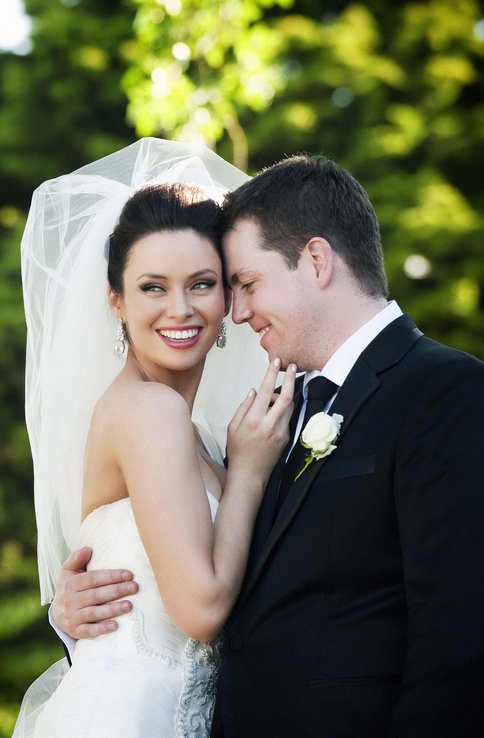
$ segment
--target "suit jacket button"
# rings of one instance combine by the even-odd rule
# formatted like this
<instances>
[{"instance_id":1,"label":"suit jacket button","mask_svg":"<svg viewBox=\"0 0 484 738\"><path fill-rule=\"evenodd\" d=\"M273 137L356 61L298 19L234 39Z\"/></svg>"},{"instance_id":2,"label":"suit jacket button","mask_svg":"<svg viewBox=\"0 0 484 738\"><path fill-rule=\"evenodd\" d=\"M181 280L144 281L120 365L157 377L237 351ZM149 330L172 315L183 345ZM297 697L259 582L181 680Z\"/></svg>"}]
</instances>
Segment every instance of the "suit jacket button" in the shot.
<instances>
[{"instance_id":1,"label":"suit jacket button","mask_svg":"<svg viewBox=\"0 0 484 738\"><path fill-rule=\"evenodd\" d=\"M237 650L241 649L241 648L243 644L243 640L241 636L239 635L234 635L230 640L229 644L231 649L236 651Z\"/></svg>"}]
</instances>

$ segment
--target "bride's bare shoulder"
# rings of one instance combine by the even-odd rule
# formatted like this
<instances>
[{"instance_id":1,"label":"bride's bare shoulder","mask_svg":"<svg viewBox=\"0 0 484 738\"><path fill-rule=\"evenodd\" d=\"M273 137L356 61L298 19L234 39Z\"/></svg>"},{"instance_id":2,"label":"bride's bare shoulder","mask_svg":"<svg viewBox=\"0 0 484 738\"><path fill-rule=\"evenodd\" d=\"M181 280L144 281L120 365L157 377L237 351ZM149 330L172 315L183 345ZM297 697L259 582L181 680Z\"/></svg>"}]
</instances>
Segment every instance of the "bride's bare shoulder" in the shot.
<instances>
[{"instance_id":1,"label":"bride's bare shoulder","mask_svg":"<svg viewBox=\"0 0 484 738\"><path fill-rule=\"evenodd\" d=\"M190 415L188 407L183 397L169 386L159 383L128 379L121 381L114 381L97 402L92 420L104 418L109 422L114 422L117 427L135 426L139 422L146 423L153 419L158 426L164 419L171 421L175 420L190 422Z\"/></svg>"}]
</instances>

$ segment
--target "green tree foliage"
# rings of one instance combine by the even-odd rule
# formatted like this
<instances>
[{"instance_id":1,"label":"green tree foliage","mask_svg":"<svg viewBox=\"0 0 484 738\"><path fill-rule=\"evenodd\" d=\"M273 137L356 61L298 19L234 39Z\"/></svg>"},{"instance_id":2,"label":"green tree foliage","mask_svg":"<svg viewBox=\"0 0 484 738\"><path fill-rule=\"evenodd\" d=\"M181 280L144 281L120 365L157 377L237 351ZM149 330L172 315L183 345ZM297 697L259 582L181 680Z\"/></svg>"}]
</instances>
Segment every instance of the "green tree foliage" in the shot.
<instances>
[{"instance_id":1,"label":"green tree foliage","mask_svg":"<svg viewBox=\"0 0 484 738\"><path fill-rule=\"evenodd\" d=\"M366 3L304 0L139 0L134 29L137 41L136 54L123 82L129 99L128 113L139 134L207 140L229 157L232 148L234 163L254 170L296 151L322 152L347 166L367 188L380 218L392 295L402 302L429 335L484 357L482 342L484 273L482 208L484 188L481 172L484 146L483 24L476 0L440 0L387 3L375 0Z\"/></svg>"},{"instance_id":2,"label":"green tree foliage","mask_svg":"<svg viewBox=\"0 0 484 738\"><path fill-rule=\"evenodd\" d=\"M64 654L59 642L47 624L45 609L40 607L35 553L36 545L33 503L32 467L24 417L24 391L25 327L21 294L19 245L32 191L44 180L74 169L134 141L134 132L125 122L126 101L119 81L127 66L126 50L131 42L132 9L118 2L106 0L83 0L82 4L27 0L26 7L34 19L33 50L29 55L0 54L0 168L2 181L0 209L0 452L0 658L2 665L0 680L0 736L10 736L20 699L27 685L52 662Z\"/></svg>"},{"instance_id":3,"label":"green tree foliage","mask_svg":"<svg viewBox=\"0 0 484 738\"><path fill-rule=\"evenodd\" d=\"M484 21L477 0L354 1L342 0L50 0L24 0L34 23L32 52L22 56L0 52L0 168L2 183L0 206L0 422L0 656L3 666L0 678L0 738L10 735L19 701L27 684L62 652L38 603L31 463L23 412L24 319L21 298L19 244L32 192L41 181L69 171L120 148L142 135L206 142L226 158L252 173L286 155L302 151L325 154L345 165L367 187L381 222L391 293L429 335L484 358L482 339L484 299L483 219L484 99L483 91Z\"/></svg>"},{"instance_id":4,"label":"green tree foliage","mask_svg":"<svg viewBox=\"0 0 484 738\"><path fill-rule=\"evenodd\" d=\"M246 109L260 114L267 110L276 92L284 89L286 81L280 63L282 35L264 19L264 13L275 7L291 7L291 0L204 0L165 0L136 0L138 8L134 27L138 45L136 57L124 81L129 100L128 113L140 135L151 135L155 132L170 131L173 137L214 144L227 134L233 144L233 163L247 169L248 133L242 126L240 119Z\"/></svg>"},{"instance_id":5,"label":"green tree foliage","mask_svg":"<svg viewBox=\"0 0 484 738\"><path fill-rule=\"evenodd\" d=\"M127 65L125 50L131 41L132 10L116 0L69 0L46 3L42 0L25 0L25 7L34 20L33 51L25 56L3 55L0 74L2 104L0 108L0 141L2 149L2 171L9 203L25 208L33 189L44 180L73 169L122 147L133 140L133 132L125 125L125 99L118 82Z\"/></svg>"}]
</instances>

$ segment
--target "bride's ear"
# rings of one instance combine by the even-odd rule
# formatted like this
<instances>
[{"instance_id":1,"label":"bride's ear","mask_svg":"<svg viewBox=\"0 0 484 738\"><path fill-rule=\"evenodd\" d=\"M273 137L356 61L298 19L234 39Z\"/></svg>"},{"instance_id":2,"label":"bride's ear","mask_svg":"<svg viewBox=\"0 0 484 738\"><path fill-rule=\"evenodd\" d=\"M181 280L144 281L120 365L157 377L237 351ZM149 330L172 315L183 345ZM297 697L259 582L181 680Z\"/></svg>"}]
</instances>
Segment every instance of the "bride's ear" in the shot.
<instances>
[{"instance_id":1,"label":"bride's ear","mask_svg":"<svg viewBox=\"0 0 484 738\"><path fill-rule=\"evenodd\" d=\"M107 292L108 304L110 309L112 313L115 318L121 318L121 295L115 293L110 285L108 285Z\"/></svg>"}]
</instances>

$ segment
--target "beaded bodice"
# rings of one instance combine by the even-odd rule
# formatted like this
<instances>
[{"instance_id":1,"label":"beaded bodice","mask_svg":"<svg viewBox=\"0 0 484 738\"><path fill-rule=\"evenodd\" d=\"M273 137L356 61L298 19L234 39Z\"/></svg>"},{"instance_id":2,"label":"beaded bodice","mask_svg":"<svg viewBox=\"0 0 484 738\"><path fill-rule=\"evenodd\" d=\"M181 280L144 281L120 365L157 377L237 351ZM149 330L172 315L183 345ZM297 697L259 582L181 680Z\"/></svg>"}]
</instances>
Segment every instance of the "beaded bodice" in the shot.
<instances>
[{"instance_id":1,"label":"beaded bodice","mask_svg":"<svg viewBox=\"0 0 484 738\"><path fill-rule=\"evenodd\" d=\"M99 657L100 650L117 659L146 658L149 669L155 668L156 672L170 671L170 680L176 679L177 695L173 703L174 737L179 738L202 738L209 735L220 657L220 641L207 644L189 638L178 630L171 621L161 599L153 571L138 533L129 498L95 509L83 522L81 532L82 545L89 545L94 549L89 568L125 568L132 571L139 586L139 592L130 598L133 604L132 612L118 618L118 629L114 632L96 639L85 640L78 642L74 659L74 665L80 660ZM213 496L207 493L212 514L214 519L218 503ZM160 701L167 698L161 693Z\"/></svg>"}]
</instances>

